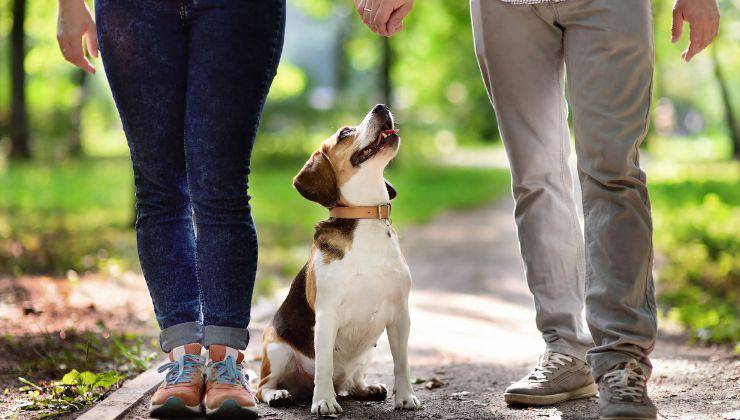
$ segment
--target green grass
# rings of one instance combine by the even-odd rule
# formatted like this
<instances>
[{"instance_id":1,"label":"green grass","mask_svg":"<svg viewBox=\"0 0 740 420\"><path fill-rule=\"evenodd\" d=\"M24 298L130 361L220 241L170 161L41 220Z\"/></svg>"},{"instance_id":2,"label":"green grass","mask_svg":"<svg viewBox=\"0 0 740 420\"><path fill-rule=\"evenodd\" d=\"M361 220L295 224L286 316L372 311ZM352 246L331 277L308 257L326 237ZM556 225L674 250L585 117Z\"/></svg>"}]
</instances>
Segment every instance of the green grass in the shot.
<instances>
[{"instance_id":1,"label":"green grass","mask_svg":"<svg viewBox=\"0 0 740 420\"><path fill-rule=\"evenodd\" d=\"M61 164L11 163L0 169L0 274L48 273L61 274L67 271L113 270L136 268L135 238L131 226L133 215L133 193L130 163L127 158L91 158ZM303 164L256 164L250 179L253 214L259 231L263 277L293 273L302 259L305 246L309 244L314 224L328 216L325 209L302 198L292 187L292 179ZM402 228L409 224L426 222L442 210L469 208L491 200L508 189L509 179L506 171L491 169L473 169L406 162L402 160L387 171L387 175L397 188L399 195L394 204L393 222Z\"/></svg>"},{"instance_id":2,"label":"green grass","mask_svg":"<svg viewBox=\"0 0 740 420\"><path fill-rule=\"evenodd\" d=\"M655 228L654 240L657 252L666 260L659 266L658 289L659 301L669 317L688 327L696 339L707 342L723 342L736 343L740 337L740 222L740 164L734 162L695 164L658 163L651 165L652 178L649 183L654 212Z\"/></svg>"},{"instance_id":3,"label":"green grass","mask_svg":"<svg viewBox=\"0 0 740 420\"><path fill-rule=\"evenodd\" d=\"M732 153L731 148L731 141L723 135L709 135L689 137L665 137L656 135L651 137L648 142L647 148L651 155L658 156L662 159L674 162L694 163L699 162L720 162L731 158Z\"/></svg>"},{"instance_id":4,"label":"green grass","mask_svg":"<svg viewBox=\"0 0 740 420\"><path fill-rule=\"evenodd\" d=\"M20 337L0 336L0 349L7 364L14 367L3 374L16 376L19 386L12 390L17 399L20 418L51 418L83 409L92 405L117 387L124 379L132 377L150 368L158 353L154 352L154 343L149 343L141 337L132 333L112 334L101 322L99 331L78 332L70 329L61 334L50 333ZM6 393L12 392L7 388Z\"/></svg>"}]
</instances>

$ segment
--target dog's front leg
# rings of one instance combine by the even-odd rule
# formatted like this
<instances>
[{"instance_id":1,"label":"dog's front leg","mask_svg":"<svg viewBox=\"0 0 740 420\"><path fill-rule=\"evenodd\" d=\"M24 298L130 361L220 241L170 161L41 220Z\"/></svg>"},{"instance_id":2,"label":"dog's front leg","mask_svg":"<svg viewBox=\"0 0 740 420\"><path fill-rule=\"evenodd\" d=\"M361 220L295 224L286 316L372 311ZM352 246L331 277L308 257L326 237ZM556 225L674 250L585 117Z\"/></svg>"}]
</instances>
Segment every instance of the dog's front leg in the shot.
<instances>
[{"instance_id":1,"label":"dog's front leg","mask_svg":"<svg viewBox=\"0 0 740 420\"><path fill-rule=\"evenodd\" d=\"M315 360L315 368L314 389L311 410L312 414L323 415L328 415L341 413L342 409L336 399L336 395L333 382L334 368L333 370L334 349L337 330L335 314L330 311L324 310L318 310L316 313L316 321L314 330Z\"/></svg>"},{"instance_id":2,"label":"dog's front leg","mask_svg":"<svg viewBox=\"0 0 740 420\"><path fill-rule=\"evenodd\" d=\"M410 371L408 361L408 342L410 327L410 320L408 308L408 304L406 302L398 319L393 323L387 326L387 333L394 362L394 369L395 383L394 387L395 401L395 408L400 409L414 410L421 407L420 401L414 394L410 378Z\"/></svg>"}]
</instances>

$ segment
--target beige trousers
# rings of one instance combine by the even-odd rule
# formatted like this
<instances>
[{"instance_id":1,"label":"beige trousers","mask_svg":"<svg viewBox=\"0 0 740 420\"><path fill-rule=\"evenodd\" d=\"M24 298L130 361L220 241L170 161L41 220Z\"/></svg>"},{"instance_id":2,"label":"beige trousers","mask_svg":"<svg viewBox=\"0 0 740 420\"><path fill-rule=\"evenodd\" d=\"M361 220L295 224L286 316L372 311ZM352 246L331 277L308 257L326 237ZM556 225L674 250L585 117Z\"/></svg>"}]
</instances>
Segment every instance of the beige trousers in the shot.
<instances>
[{"instance_id":1,"label":"beige trousers","mask_svg":"<svg viewBox=\"0 0 740 420\"><path fill-rule=\"evenodd\" d=\"M596 379L616 364L634 358L650 373L649 355L655 343L656 320L652 266L652 227L645 175L638 164L638 148L648 128L653 68L652 18L650 0L578 0L530 5L507 4L498 0L471 0L471 8L476 51L483 78L495 111L511 167L516 222L528 284L535 300L537 324L549 349L588 360ZM585 240L578 223L571 178L566 164L570 151L567 104L564 93L564 67L572 112L579 176L582 186ZM584 302L591 337L584 331L582 315Z\"/></svg>"}]
</instances>

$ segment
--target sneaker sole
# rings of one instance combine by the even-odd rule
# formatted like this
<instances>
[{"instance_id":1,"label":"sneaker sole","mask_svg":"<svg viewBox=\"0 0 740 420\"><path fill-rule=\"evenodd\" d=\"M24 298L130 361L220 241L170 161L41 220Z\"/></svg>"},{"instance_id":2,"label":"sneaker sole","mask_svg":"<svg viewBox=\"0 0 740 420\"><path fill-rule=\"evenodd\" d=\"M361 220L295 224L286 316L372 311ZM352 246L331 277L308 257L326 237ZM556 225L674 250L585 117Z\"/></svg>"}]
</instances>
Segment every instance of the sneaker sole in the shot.
<instances>
[{"instance_id":1,"label":"sneaker sole","mask_svg":"<svg viewBox=\"0 0 740 420\"><path fill-rule=\"evenodd\" d=\"M256 407L243 407L233 400L227 400L222 403L220 407L213 409L205 408L206 417L214 419L221 419L225 420L234 419L254 419L260 417Z\"/></svg>"},{"instance_id":2,"label":"sneaker sole","mask_svg":"<svg viewBox=\"0 0 740 420\"><path fill-rule=\"evenodd\" d=\"M170 397L161 405L150 404L149 416L157 418L171 418L194 417L200 416L202 414L200 405L194 406L187 406L179 397Z\"/></svg>"},{"instance_id":3,"label":"sneaker sole","mask_svg":"<svg viewBox=\"0 0 740 420\"><path fill-rule=\"evenodd\" d=\"M527 405L534 405L536 406L556 404L564 401L591 397L597 394L598 389L596 384L591 384L579 389L562 393L547 395L535 395L516 393L505 393L504 397L506 404Z\"/></svg>"}]
</instances>

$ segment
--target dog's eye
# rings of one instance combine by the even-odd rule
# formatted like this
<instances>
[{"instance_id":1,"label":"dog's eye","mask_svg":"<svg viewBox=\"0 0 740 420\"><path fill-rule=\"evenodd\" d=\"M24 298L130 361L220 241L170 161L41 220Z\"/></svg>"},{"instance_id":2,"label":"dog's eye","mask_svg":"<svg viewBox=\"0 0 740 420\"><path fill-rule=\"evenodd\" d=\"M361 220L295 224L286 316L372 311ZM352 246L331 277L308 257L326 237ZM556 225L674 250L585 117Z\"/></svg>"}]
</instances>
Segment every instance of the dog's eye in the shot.
<instances>
[{"instance_id":1,"label":"dog's eye","mask_svg":"<svg viewBox=\"0 0 740 420\"><path fill-rule=\"evenodd\" d=\"M342 129L339 134L338 139L343 139L351 135L354 131L354 129L349 127L346 127Z\"/></svg>"}]
</instances>

